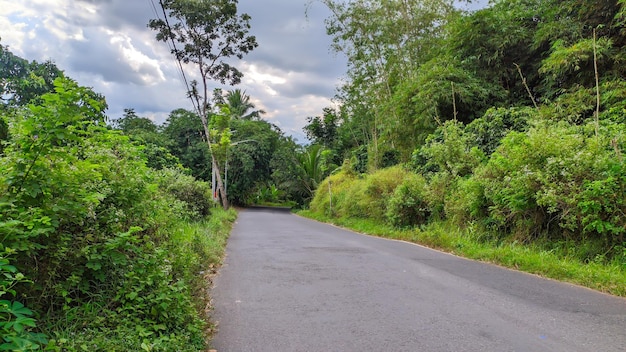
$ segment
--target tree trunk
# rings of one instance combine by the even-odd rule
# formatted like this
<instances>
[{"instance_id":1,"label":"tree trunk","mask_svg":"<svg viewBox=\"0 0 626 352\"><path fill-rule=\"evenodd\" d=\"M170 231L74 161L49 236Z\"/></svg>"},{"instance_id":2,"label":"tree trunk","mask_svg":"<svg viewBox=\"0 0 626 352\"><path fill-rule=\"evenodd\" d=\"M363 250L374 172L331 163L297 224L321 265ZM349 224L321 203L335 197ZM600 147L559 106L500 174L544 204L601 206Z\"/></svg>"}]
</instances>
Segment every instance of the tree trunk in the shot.
<instances>
[{"instance_id":1,"label":"tree trunk","mask_svg":"<svg viewBox=\"0 0 626 352\"><path fill-rule=\"evenodd\" d=\"M215 175L216 175L217 187L222 206L225 210L229 210L229 204L226 192L218 164L212 149L210 137L210 132L208 128L208 121L206 115L202 115L201 118L206 139L209 149L211 155L212 165L213 170L216 170ZM204 110L202 114L206 114Z\"/></svg>"},{"instance_id":2,"label":"tree trunk","mask_svg":"<svg viewBox=\"0 0 626 352\"><path fill-rule=\"evenodd\" d=\"M213 169L216 170L216 177L217 187L221 202L224 209L227 210L229 209L229 203L228 201L226 192L220 171L219 167L215 158L212 152L211 151L212 165ZM210 140L209 143L210 145Z\"/></svg>"}]
</instances>

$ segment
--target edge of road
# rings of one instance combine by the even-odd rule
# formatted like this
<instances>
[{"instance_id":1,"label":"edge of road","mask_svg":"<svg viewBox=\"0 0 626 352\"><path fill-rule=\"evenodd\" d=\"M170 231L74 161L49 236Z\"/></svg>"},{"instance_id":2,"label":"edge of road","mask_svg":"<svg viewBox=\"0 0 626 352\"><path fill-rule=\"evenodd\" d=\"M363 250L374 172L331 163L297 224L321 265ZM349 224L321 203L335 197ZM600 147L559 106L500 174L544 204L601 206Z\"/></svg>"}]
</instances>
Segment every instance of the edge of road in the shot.
<instances>
[{"instance_id":1,"label":"edge of road","mask_svg":"<svg viewBox=\"0 0 626 352\"><path fill-rule=\"evenodd\" d=\"M521 270L511 267L505 266L496 262L480 260L466 257L457 254L453 252L449 252L441 249L431 247L418 243L405 240L391 238L360 232L350 228L338 225L334 223L325 222L315 219L309 218L293 212L290 212L290 214L304 219L322 224L329 225L342 230L351 232L359 235L366 236L383 240L404 243L431 250L444 254L450 255L460 259L486 264L511 271L528 275L580 288L596 293L598 293L610 297L622 299L626 304L626 297L615 295L578 284L567 281L563 281L546 276Z\"/></svg>"}]
</instances>

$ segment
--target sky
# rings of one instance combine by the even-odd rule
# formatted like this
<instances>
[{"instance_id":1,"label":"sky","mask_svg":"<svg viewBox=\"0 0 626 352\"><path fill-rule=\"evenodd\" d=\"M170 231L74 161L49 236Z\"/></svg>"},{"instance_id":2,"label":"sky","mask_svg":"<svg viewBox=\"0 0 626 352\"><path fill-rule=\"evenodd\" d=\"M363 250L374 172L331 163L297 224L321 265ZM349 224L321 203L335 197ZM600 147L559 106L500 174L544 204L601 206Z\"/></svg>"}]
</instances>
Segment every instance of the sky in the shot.
<instances>
[{"instance_id":1,"label":"sky","mask_svg":"<svg viewBox=\"0 0 626 352\"><path fill-rule=\"evenodd\" d=\"M41 62L51 60L70 77L104 95L109 105L107 114L112 120L121 117L125 108L133 108L139 116L148 117L158 124L163 123L171 111L178 108L192 109L176 63L165 43L156 41L154 32L147 27L148 20L156 17L152 3L159 5L156 0L0 0L0 43L20 57ZM313 1L306 12L310 0L239 0L239 11L252 17L250 34L256 36L259 46L235 65L245 74L242 82L236 87L213 85L226 90L239 89L245 91L257 108L265 111L264 119L279 126L284 132L302 143L307 141L302 129L308 116L320 116L324 107L333 106L332 99L346 71L346 59L341 55L330 51L331 38L325 34L324 20L330 13L321 3Z\"/></svg>"}]
</instances>

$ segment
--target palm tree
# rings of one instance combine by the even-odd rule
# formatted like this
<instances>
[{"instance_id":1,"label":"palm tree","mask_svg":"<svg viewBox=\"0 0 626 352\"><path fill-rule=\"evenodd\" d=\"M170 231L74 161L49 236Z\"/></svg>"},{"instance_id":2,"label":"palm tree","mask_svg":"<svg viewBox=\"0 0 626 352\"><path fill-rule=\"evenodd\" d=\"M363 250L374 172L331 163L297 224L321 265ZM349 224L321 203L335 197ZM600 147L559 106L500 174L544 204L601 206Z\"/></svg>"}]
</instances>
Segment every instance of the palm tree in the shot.
<instances>
[{"instance_id":1,"label":"palm tree","mask_svg":"<svg viewBox=\"0 0 626 352\"><path fill-rule=\"evenodd\" d=\"M309 199L313 197L318 186L324 178L324 173L322 157L323 147L320 145L313 145L303 152L297 155L297 166L300 172L300 181L303 188Z\"/></svg>"},{"instance_id":2,"label":"palm tree","mask_svg":"<svg viewBox=\"0 0 626 352\"><path fill-rule=\"evenodd\" d=\"M240 89L237 89L226 92L226 103L230 109L231 115L233 119L238 119L247 120L260 119L261 115L266 113L262 110L253 110L255 106L250 100L250 96L248 96L244 90L243 93ZM249 112L251 110L254 111Z\"/></svg>"}]
</instances>

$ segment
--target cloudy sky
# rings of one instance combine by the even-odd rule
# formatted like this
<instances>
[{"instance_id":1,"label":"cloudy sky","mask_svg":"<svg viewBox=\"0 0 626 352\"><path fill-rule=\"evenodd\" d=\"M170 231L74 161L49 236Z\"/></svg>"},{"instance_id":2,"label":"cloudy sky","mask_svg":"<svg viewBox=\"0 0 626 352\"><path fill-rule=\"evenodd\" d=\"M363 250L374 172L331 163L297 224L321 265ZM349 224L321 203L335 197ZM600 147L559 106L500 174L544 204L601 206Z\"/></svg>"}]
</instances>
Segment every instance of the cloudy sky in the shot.
<instances>
[{"instance_id":1,"label":"cloudy sky","mask_svg":"<svg viewBox=\"0 0 626 352\"><path fill-rule=\"evenodd\" d=\"M5 45L15 54L29 60L45 61L49 59L82 85L92 87L107 98L109 118L119 118L125 108L134 108L138 114L162 123L170 111L180 107L191 109L177 66L165 43L154 40L155 33L147 27L148 20L155 17L152 0L0 0L0 44ZM330 39L325 33L324 20L330 13L321 3L313 3L306 16L305 9L309 0L239 0L239 10L252 16L250 34L256 35L259 46L237 66L245 74L241 84L235 87L246 91L258 108L266 111L265 119L280 126L285 133L305 143L302 129L308 116L320 115L323 108L332 104L331 100L346 68L345 58L329 51Z\"/></svg>"}]
</instances>

